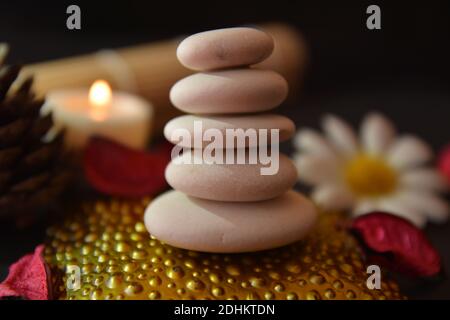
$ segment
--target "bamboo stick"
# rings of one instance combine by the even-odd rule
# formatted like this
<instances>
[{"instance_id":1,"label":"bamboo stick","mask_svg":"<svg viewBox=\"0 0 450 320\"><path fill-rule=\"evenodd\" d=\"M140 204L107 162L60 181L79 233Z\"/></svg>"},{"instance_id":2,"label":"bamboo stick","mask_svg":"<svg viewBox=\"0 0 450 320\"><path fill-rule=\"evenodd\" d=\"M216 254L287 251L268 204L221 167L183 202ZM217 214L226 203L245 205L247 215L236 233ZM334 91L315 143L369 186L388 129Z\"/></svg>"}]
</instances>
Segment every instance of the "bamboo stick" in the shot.
<instances>
[{"instance_id":1,"label":"bamboo stick","mask_svg":"<svg viewBox=\"0 0 450 320\"><path fill-rule=\"evenodd\" d=\"M35 89L38 94L43 95L52 90L64 88L79 87L89 87L96 79L104 79L111 83L112 88L128 91L134 91L150 101L155 106L154 135L158 135L167 121L179 113L171 104L169 100L169 90L174 83L193 72L180 65L176 57L176 49L181 39L175 39L109 51L103 51L86 55L45 62L27 66L22 75L27 76L32 74L35 78ZM274 53L266 60L253 67L272 69L282 74L289 81L291 92L291 97L295 97L298 89L307 59L307 50L302 37L292 27L282 24L270 24L260 27L273 36L275 43Z\"/></svg>"}]
</instances>

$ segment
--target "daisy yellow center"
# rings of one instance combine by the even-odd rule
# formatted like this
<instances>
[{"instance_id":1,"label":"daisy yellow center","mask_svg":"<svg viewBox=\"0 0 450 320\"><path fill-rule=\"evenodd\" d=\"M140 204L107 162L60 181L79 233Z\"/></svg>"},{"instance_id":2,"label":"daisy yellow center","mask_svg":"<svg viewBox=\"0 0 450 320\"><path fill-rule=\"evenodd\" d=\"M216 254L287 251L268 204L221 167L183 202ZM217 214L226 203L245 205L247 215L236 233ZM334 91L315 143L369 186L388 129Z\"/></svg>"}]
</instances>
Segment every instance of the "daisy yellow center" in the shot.
<instances>
[{"instance_id":1,"label":"daisy yellow center","mask_svg":"<svg viewBox=\"0 0 450 320\"><path fill-rule=\"evenodd\" d=\"M397 182L397 176L395 172L386 162L381 159L363 154L356 157L348 162L344 170L345 180L352 191L359 196L372 197L376 197L391 193L396 188Z\"/></svg>"}]
</instances>

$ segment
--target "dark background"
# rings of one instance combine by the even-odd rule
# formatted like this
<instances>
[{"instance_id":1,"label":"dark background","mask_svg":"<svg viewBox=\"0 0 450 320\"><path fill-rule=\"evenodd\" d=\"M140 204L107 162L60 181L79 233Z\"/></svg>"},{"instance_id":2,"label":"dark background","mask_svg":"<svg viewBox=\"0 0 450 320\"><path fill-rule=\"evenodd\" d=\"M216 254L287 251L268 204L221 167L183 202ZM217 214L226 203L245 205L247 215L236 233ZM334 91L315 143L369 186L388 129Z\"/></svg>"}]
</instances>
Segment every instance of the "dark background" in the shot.
<instances>
[{"instance_id":1,"label":"dark background","mask_svg":"<svg viewBox=\"0 0 450 320\"><path fill-rule=\"evenodd\" d=\"M311 61L299 103L282 106L281 112L293 118L299 126L316 126L323 112L334 112L344 117L356 125L367 111L380 110L397 122L400 132L413 132L425 138L437 151L450 141L450 1L310 1L183 1L64 1L17 1L1 0L0 5L0 41L10 43L12 47L11 62L32 62L94 51L106 47L119 47L217 28L252 23L272 21L285 21L297 26L305 36L311 49ZM22 232L16 232L5 226L0 226L0 278L5 277L7 266L42 240L44 228L43 224ZM445 280L425 285L413 282L403 288L411 298L450 298L450 282ZM450 264L450 223L429 227L425 230L442 255L448 271ZM69 4L79 4L82 11L82 31L70 31L66 29L66 9ZM367 30L366 25L366 7L371 4L380 5L382 13L382 30Z\"/></svg>"}]
</instances>

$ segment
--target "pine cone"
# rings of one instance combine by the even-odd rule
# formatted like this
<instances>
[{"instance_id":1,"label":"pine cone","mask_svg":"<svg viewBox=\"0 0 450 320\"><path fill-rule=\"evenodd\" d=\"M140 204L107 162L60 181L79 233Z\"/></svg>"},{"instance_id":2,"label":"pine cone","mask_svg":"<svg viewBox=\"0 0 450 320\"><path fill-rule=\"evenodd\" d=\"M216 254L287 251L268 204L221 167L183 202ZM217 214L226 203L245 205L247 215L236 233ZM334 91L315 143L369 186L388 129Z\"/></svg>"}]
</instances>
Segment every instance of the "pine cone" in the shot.
<instances>
[{"instance_id":1,"label":"pine cone","mask_svg":"<svg viewBox=\"0 0 450 320\"><path fill-rule=\"evenodd\" d=\"M7 46L0 44L0 219L28 220L34 215L54 201L68 183L70 176L66 166L65 155L63 149L62 133L50 142L44 142L44 137L53 124L51 114L41 118L40 111L43 101L37 98L32 90L33 78L28 78L21 82L15 89L11 88L20 73L20 66L7 66L3 64L7 51Z\"/></svg>"}]
</instances>

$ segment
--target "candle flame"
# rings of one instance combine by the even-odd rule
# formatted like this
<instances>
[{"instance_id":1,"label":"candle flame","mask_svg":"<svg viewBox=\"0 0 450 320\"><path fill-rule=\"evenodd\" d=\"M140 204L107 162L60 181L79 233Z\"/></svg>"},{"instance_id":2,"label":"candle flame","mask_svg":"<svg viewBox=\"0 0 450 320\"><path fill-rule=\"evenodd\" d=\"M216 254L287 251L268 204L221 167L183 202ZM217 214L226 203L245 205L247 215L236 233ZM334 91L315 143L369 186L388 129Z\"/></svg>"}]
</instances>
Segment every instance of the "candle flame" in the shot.
<instances>
[{"instance_id":1,"label":"candle flame","mask_svg":"<svg viewBox=\"0 0 450 320\"><path fill-rule=\"evenodd\" d=\"M89 92L89 100L92 106L97 107L104 107L111 103L112 95L112 91L110 86L107 81L101 80L96 80L92 85Z\"/></svg>"}]
</instances>

